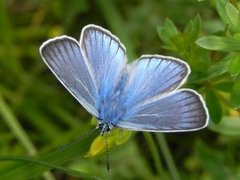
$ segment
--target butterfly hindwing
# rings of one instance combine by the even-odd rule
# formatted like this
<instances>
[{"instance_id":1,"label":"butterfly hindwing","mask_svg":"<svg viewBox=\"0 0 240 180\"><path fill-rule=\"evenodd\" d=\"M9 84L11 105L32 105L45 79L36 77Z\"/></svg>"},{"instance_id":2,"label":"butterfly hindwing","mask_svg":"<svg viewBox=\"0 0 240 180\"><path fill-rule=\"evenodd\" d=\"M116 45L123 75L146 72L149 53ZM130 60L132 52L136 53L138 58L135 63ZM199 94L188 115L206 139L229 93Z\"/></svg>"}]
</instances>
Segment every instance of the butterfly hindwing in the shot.
<instances>
[{"instance_id":1,"label":"butterfly hindwing","mask_svg":"<svg viewBox=\"0 0 240 180\"><path fill-rule=\"evenodd\" d=\"M184 131L188 131L200 129L206 126L208 122L208 114L204 103L200 95L195 92L195 91L187 89L181 89L183 90L178 90L173 93L166 96L159 97L154 100L150 102L143 102L143 105L138 107L134 107L134 110L131 111L132 114L128 114L125 118L118 122L117 127L119 127L137 131L170 132Z\"/></svg>"}]
</instances>

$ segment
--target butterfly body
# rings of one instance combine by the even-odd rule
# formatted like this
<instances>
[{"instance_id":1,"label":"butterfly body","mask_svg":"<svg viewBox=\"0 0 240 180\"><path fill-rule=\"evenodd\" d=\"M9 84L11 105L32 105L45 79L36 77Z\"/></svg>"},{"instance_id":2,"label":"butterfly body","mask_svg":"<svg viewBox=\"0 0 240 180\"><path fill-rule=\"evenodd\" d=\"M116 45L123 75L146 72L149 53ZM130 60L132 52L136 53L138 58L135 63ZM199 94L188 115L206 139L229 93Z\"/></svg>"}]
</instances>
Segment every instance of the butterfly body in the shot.
<instances>
[{"instance_id":1,"label":"butterfly body","mask_svg":"<svg viewBox=\"0 0 240 180\"><path fill-rule=\"evenodd\" d=\"M114 126L137 131L168 132L189 131L201 129L208 124L208 112L202 97L195 91L188 89L178 89L186 80L190 73L190 69L187 63L179 59L168 56L152 55L144 55L132 63L127 64L126 50L118 38L105 29L95 25L88 25L82 31L79 43L74 39L67 36L58 37L47 41L41 46L40 51L42 57L44 61L50 69L71 94L85 107L85 109L99 120L100 135L114 128Z\"/></svg>"}]
</instances>

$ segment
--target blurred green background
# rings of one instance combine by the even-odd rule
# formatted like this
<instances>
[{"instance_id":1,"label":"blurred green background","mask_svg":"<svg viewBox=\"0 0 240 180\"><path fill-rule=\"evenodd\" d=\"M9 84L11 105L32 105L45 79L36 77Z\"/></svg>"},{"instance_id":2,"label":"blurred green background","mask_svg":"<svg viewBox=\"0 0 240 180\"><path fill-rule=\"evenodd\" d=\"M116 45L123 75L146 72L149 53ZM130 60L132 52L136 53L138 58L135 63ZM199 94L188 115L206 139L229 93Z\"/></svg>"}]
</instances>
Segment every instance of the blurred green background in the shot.
<instances>
[{"instance_id":1,"label":"blurred green background","mask_svg":"<svg viewBox=\"0 0 240 180\"><path fill-rule=\"evenodd\" d=\"M240 102L240 6L237 0L211 0L207 1L187 0L133 0L129 1L117 0L57 0L1 0L0 5L0 133L0 179L46 179L50 180L59 179L96 179L100 178L115 179L240 179L240 116L239 112ZM133 133L116 129L109 137L109 159L111 167L111 173L107 172L106 165L105 140L98 137L97 132L74 144L69 144L60 151L53 151L58 147L67 143L73 139L95 127L96 122L64 88L47 68L39 54L39 46L45 41L50 38L65 34L78 39L82 28L88 24L96 24L108 29L120 39L126 47L130 62L144 54L158 54L174 56L185 60L191 66L192 72L185 86L201 93L206 101L211 116L210 125L205 129L197 132L179 133Z\"/></svg>"}]
</instances>

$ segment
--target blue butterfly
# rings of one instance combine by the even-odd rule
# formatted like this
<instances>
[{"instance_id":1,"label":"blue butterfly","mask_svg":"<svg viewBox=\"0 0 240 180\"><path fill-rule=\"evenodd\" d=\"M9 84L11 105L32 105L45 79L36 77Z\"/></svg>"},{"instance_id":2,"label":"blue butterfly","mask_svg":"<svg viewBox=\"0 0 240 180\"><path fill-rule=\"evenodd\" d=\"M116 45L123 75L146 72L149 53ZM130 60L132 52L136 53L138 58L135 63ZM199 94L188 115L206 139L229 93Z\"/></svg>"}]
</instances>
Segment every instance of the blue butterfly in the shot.
<instances>
[{"instance_id":1,"label":"blue butterfly","mask_svg":"<svg viewBox=\"0 0 240 180\"><path fill-rule=\"evenodd\" d=\"M101 135L109 131L114 127L122 128L137 131L164 132L170 132L191 131L198 130L207 126L209 117L206 106L202 98L197 92L190 89L178 89L186 80L190 73L190 69L188 64L181 60L170 56L150 55L144 55L132 63L127 64L127 60L125 47L115 35L99 26L93 25L88 25L83 28L79 42L72 38L67 36L62 36L51 39L42 44L40 48L40 53L44 61L53 73L65 87L79 102L89 113L97 118L99 122L98 126Z\"/></svg>"}]
</instances>

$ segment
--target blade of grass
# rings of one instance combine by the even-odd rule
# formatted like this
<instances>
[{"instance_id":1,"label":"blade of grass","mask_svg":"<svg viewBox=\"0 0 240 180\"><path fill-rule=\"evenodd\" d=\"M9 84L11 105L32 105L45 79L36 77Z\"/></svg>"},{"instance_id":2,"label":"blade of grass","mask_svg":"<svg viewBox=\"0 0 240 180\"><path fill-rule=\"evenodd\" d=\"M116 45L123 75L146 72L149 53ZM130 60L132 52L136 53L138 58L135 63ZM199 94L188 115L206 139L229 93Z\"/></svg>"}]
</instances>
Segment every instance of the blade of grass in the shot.
<instances>
[{"instance_id":1,"label":"blade of grass","mask_svg":"<svg viewBox=\"0 0 240 180\"><path fill-rule=\"evenodd\" d=\"M15 136L27 150L29 154L33 156L36 155L37 155L37 151L27 134L21 126L17 119L14 115L10 108L5 102L1 95L0 96L0 114L3 118L5 121L5 122L11 130ZM54 180L54 178L50 173L46 173L45 175L44 173L44 177L49 180Z\"/></svg>"},{"instance_id":2,"label":"blade of grass","mask_svg":"<svg viewBox=\"0 0 240 180\"><path fill-rule=\"evenodd\" d=\"M0 94L0 114L3 118L3 119L7 125L11 130L15 136L27 150L30 155L36 155L37 153L37 151L27 134L21 126L17 119L14 115L10 108L4 100Z\"/></svg>"},{"instance_id":3,"label":"blade of grass","mask_svg":"<svg viewBox=\"0 0 240 180\"><path fill-rule=\"evenodd\" d=\"M58 166L67 162L68 161L75 159L81 155L85 155L91 143L98 133L99 132L95 131L92 134L77 142L68 144L64 146L65 147L61 149L53 152L46 155L40 156L42 157L37 158L38 160ZM0 179L12 179L16 180L29 179L40 176L42 173L50 169L49 167L45 167L37 165L33 163L27 162L23 163L17 163L14 168L9 168L8 170L0 171Z\"/></svg>"},{"instance_id":4,"label":"blade of grass","mask_svg":"<svg viewBox=\"0 0 240 180\"><path fill-rule=\"evenodd\" d=\"M166 179L166 176L164 171L163 168L161 161L160 154L157 149L156 144L155 146L153 138L151 134L147 132L144 132L143 134L147 143L152 156L153 161L159 177L162 177L162 179Z\"/></svg>"},{"instance_id":5,"label":"blade of grass","mask_svg":"<svg viewBox=\"0 0 240 180\"><path fill-rule=\"evenodd\" d=\"M31 163L31 164L43 166L48 168L58 170L63 172L69 175L75 176L78 177L86 178L91 179L101 179L101 178L91 175L78 171L71 169L59 166L49 163L39 160L31 158L25 157L21 157L17 156L15 157L0 157L0 161L4 161L2 162L9 161L19 161Z\"/></svg>"},{"instance_id":6,"label":"blade of grass","mask_svg":"<svg viewBox=\"0 0 240 180\"><path fill-rule=\"evenodd\" d=\"M172 156L167 143L165 138L164 134L160 133L156 133L157 140L162 152L163 156L165 160L171 175L174 180L179 180L181 179L175 164Z\"/></svg>"}]
</instances>

